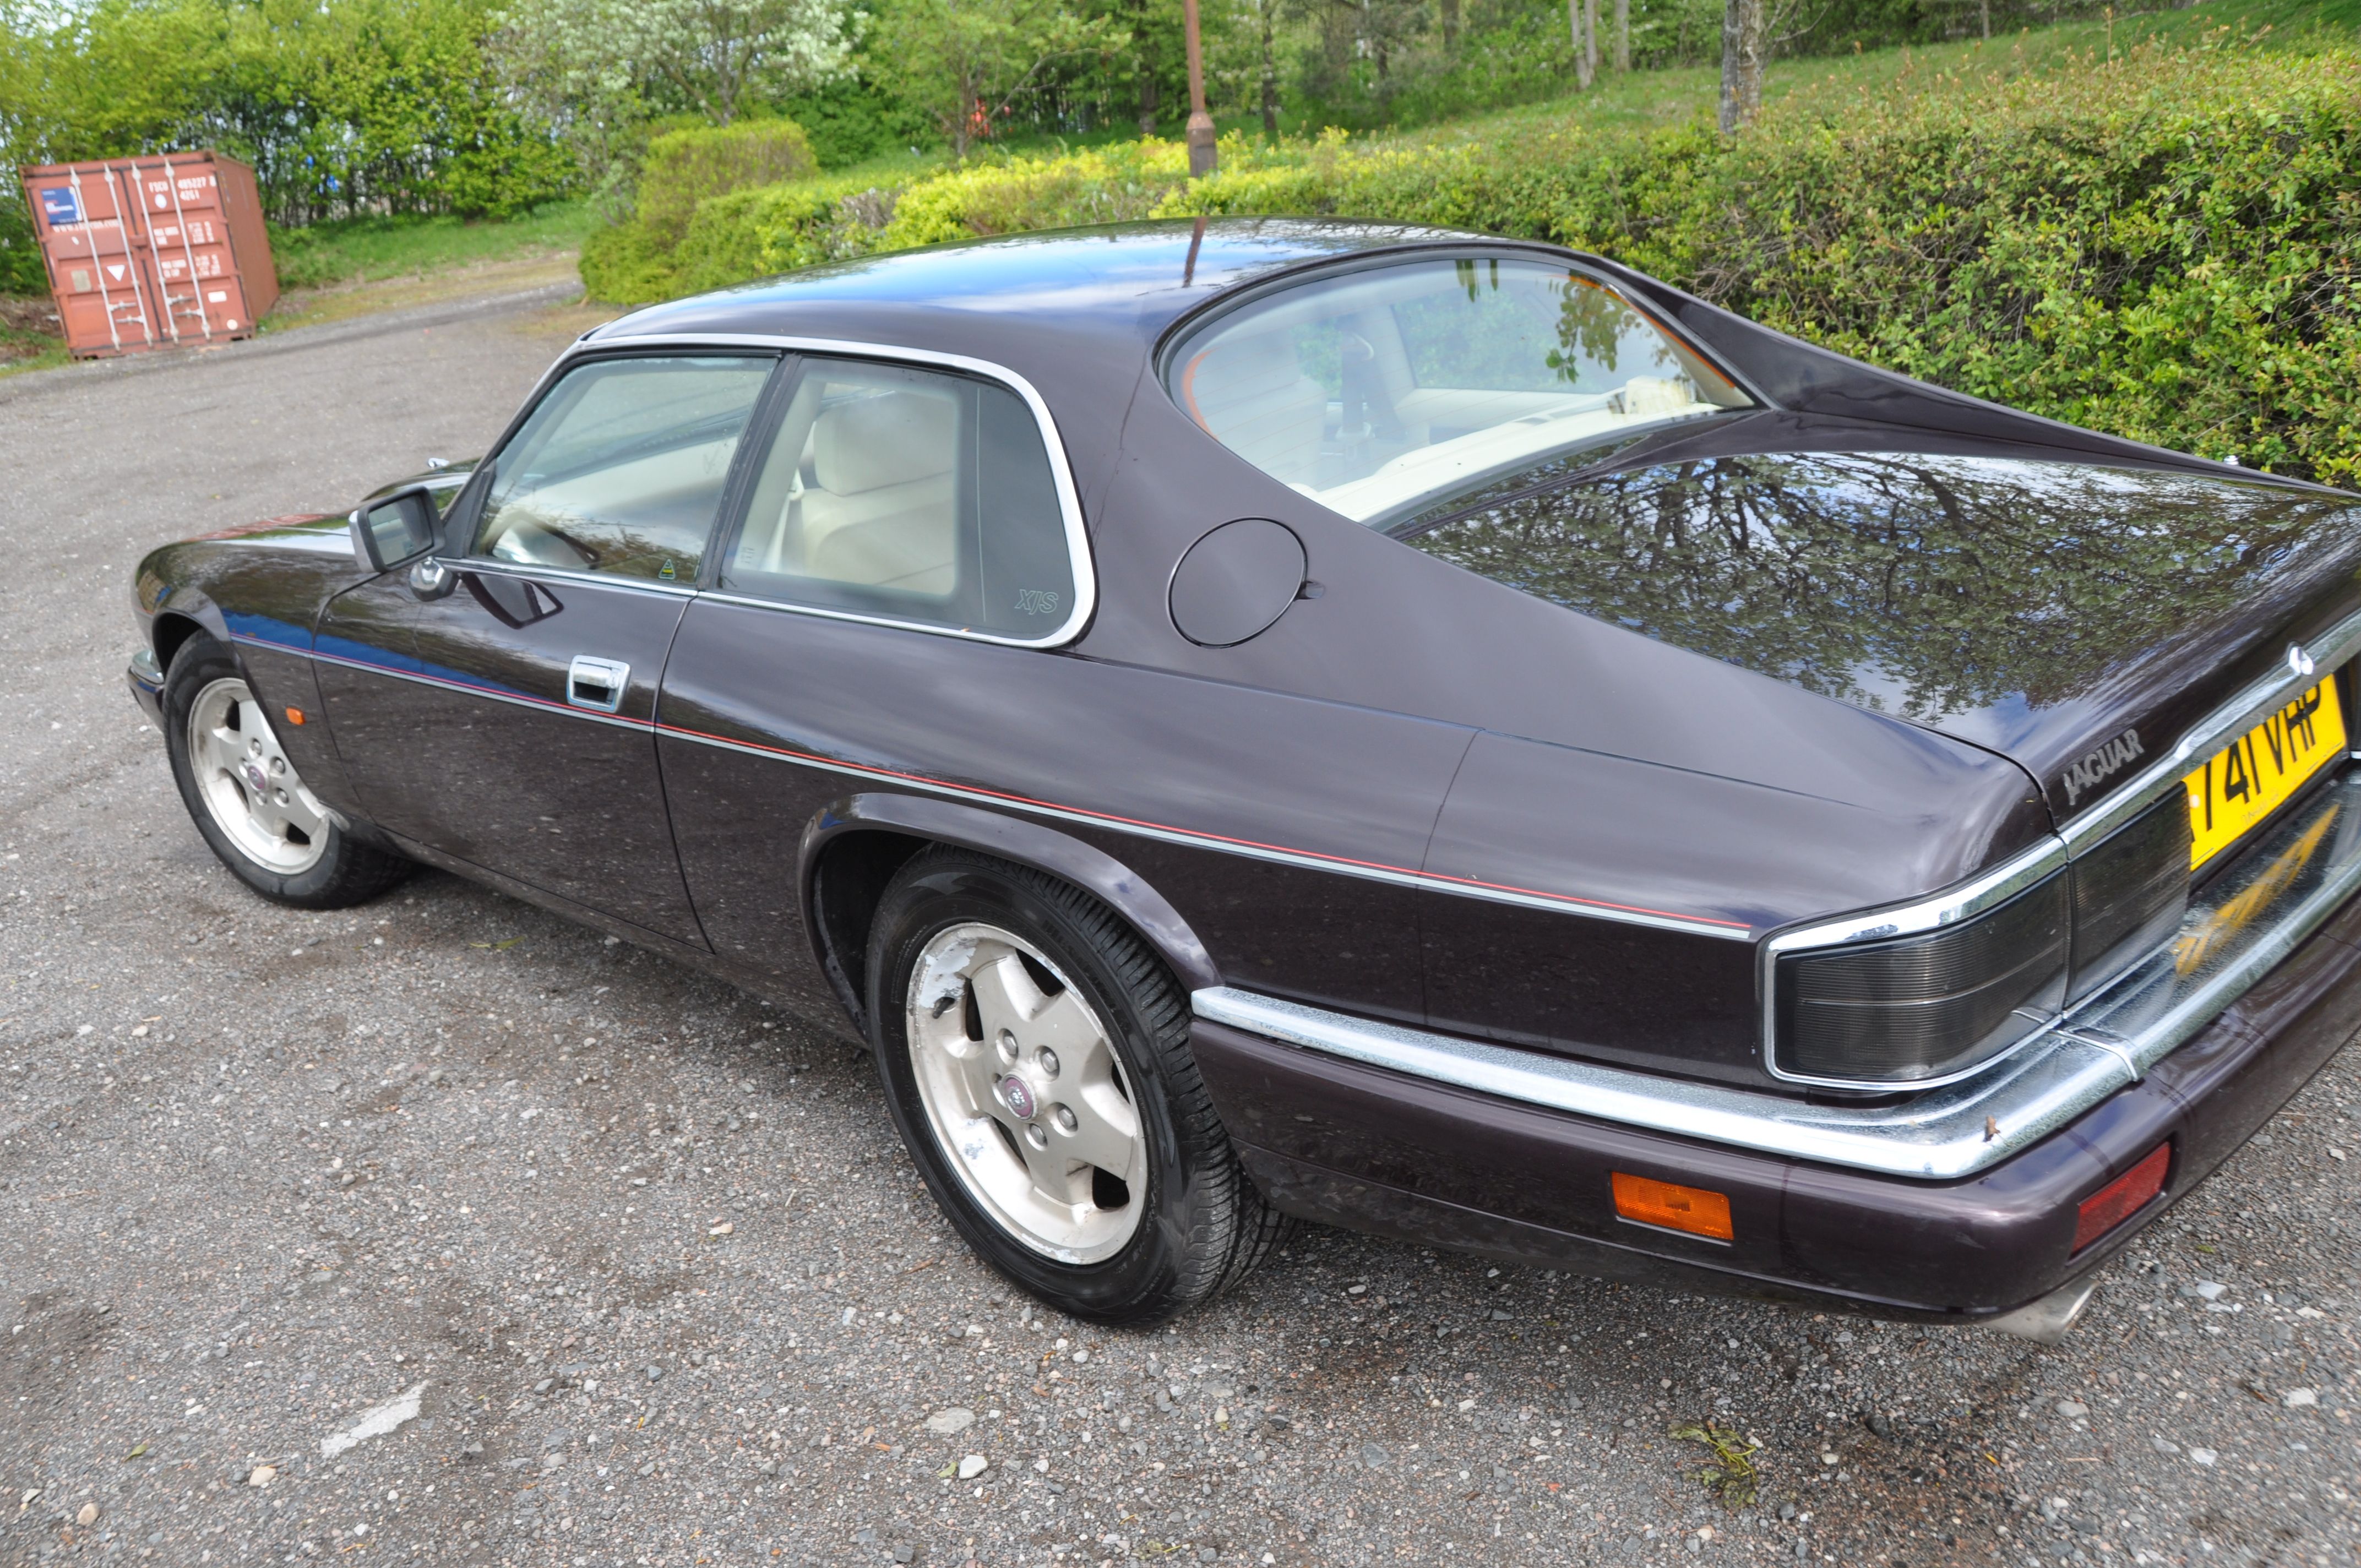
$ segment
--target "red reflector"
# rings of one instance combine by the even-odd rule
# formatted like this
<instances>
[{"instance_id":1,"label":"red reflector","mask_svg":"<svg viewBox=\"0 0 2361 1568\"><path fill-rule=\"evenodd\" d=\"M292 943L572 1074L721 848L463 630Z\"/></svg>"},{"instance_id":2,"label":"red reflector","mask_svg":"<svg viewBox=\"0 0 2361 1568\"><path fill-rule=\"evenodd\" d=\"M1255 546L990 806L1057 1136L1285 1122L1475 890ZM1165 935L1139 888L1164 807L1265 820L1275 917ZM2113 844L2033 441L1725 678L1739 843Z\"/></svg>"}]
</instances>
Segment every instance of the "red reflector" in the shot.
<instances>
[{"instance_id":1,"label":"red reflector","mask_svg":"<svg viewBox=\"0 0 2361 1568\"><path fill-rule=\"evenodd\" d=\"M2170 1146L2162 1144L2129 1170L2081 1203L2072 1250L2077 1252L2107 1234L2156 1197L2163 1190L2170 1165Z\"/></svg>"}]
</instances>

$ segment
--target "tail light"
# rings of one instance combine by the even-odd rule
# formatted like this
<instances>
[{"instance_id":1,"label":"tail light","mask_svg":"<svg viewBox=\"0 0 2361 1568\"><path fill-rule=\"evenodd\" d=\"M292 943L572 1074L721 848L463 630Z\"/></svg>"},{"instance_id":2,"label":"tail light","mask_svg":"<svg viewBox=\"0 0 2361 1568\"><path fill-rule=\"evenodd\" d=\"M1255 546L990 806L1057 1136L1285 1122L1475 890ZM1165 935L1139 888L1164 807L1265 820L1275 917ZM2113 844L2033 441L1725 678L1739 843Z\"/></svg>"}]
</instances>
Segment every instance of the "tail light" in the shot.
<instances>
[{"instance_id":1,"label":"tail light","mask_svg":"<svg viewBox=\"0 0 2361 1568\"><path fill-rule=\"evenodd\" d=\"M2070 877L2061 872L1982 915L1925 934L1782 956L1778 961L1776 1047L1780 1068L1796 1076L1848 1081L1905 1084L1960 1071L2004 1050L2047 1020L2063 1002L2070 961Z\"/></svg>"},{"instance_id":2,"label":"tail light","mask_svg":"<svg viewBox=\"0 0 2361 1568\"><path fill-rule=\"evenodd\" d=\"M2171 936L2187 908L2191 828L2184 798L2176 791L2034 886L1993 908L1928 931L1779 954L1773 975L1773 1060L1786 1076L1845 1086L1908 1086L1963 1074L2053 1021L2067 1004L2091 993Z\"/></svg>"},{"instance_id":3,"label":"tail light","mask_svg":"<svg viewBox=\"0 0 2361 1568\"><path fill-rule=\"evenodd\" d=\"M2169 1143L2158 1146L2134 1167L2081 1203L2071 1251L2078 1253L2115 1229L2157 1197L2165 1187L2170 1166Z\"/></svg>"},{"instance_id":4,"label":"tail light","mask_svg":"<svg viewBox=\"0 0 2361 1568\"><path fill-rule=\"evenodd\" d=\"M2070 1001L2084 996L2168 938L2177 928L2187 905L2190 879L2191 817L2182 795L2175 791L2091 850L2077 854L2073 861L2073 973Z\"/></svg>"}]
</instances>

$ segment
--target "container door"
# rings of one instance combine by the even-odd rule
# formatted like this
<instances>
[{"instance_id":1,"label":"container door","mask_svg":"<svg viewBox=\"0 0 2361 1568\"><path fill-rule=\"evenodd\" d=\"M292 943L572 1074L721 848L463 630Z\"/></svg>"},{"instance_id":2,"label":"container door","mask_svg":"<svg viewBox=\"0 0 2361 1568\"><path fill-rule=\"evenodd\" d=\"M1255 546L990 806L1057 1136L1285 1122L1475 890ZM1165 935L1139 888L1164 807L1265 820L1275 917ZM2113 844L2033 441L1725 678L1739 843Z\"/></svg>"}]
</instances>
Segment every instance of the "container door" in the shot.
<instances>
[{"instance_id":1,"label":"container door","mask_svg":"<svg viewBox=\"0 0 2361 1568\"><path fill-rule=\"evenodd\" d=\"M136 194L141 237L148 253L158 297L158 313L168 337L176 342L203 341L251 333L253 323L235 262L217 173L206 163L161 161L134 165L127 177Z\"/></svg>"},{"instance_id":2,"label":"container door","mask_svg":"<svg viewBox=\"0 0 2361 1568\"><path fill-rule=\"evenodd\" d=\"M653 737L656 690L683 609L689 602L745 423L775 363L766 356L638 356L583 363L558 380L499 454L476 517L453 520L466 536L418 576L407 641L364 700L384 707L346 754L357 788L386 826L452 856L676 941L704 947L674 850ZM340 747L357 727L336 718Z\"/></svg>"},{"instance_id":3,"label":"container door","mask_svg":"<svg viewBox=\"0 0 2361 1568\"><path fill-rule=\"evenodd\" d=\"M69 346L76 354L105 354L139 350L164 340L150 279L140 263L137 210L128 208L115 171L96 165L66 169L28 181Z\"/></svg>"}]
</instances>

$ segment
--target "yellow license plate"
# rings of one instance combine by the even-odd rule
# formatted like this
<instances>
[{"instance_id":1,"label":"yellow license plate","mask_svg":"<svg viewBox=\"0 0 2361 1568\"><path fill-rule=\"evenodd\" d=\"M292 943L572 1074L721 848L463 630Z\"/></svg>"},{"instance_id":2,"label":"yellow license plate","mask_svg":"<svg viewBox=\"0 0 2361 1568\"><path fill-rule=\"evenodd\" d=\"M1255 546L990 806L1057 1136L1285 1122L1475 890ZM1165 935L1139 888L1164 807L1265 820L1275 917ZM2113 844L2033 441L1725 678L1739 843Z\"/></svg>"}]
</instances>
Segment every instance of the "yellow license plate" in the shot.
<instances>
[{"instance_id":1,"label":"yellow license plate","mask_svg":"<svg viewBox=\"0 0 2361 1568\"><path fill-rule=\"evenodd\" d=\"M2192 825L2191 869L2202 866L2289 799L2326 763L2347 750L2346 729L2334 679L2324 679L2276 711L2185 779Z\"/></svg>"}]
</instances>

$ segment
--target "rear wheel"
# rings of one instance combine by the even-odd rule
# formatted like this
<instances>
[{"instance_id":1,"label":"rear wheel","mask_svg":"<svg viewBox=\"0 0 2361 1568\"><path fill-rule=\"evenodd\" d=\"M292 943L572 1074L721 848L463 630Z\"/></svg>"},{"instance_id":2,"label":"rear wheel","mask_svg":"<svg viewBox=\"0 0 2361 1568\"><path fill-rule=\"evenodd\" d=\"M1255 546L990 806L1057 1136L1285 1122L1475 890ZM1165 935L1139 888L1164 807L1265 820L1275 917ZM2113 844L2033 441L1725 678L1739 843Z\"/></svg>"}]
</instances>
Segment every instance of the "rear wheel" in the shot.
<instances>
[{"instance_id":1,"label":"rear wheel","mask_svg":"<svg viewBox=\"0 0 2361 1568\"><path fill-rule=\"evenodd\" d=\"M219 859L249 887L275 902L305 908L336 908L365 902L401 880L413 867L401 857L354 840L300 778L241 671L222 643L198 634L183 643L171 663L163 695L165 741L176 784L200 832Z\"/></svg>"},{"instance_id":2,"label":"rear wheel","mask_svg":"<svg viewBox=\"0 0 2361 1568\"><path fill-rule=\"evenodd\" d=\"M969 1243L1004 1274L1060 1310L1110 1323L1155 1321L1200 1305L1242 1277L1276 1242L1282 1223L1243 1174L1189 1053L1186 999L1157 957L1109 912L1078 890L1034 871L965 851L937 849L912 861L885 890L872 933L869 1005L879 1068L897 1127L938 1202Z\"/></svg>"}]
</instances>

